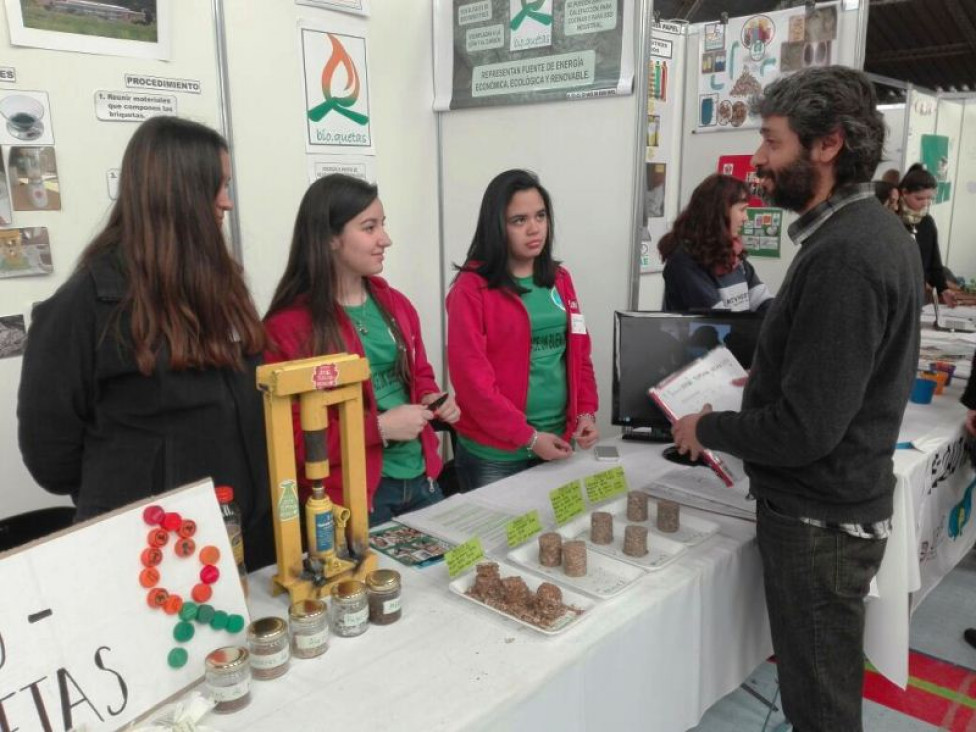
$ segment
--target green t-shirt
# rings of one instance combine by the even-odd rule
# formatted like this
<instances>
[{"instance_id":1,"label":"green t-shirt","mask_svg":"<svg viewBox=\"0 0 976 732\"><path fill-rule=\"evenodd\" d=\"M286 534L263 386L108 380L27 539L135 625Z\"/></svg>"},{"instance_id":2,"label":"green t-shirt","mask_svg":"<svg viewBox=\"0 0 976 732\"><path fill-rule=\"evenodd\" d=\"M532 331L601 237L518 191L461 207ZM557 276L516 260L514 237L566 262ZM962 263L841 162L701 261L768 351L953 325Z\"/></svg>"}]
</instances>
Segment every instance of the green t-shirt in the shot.
<instances>
[{"instance_id":1,"label":"green t-shirt","mask_svg":"<svg viewBox=\"0 0 976 732\"><path fill-rule=\"evenodd\" d=\"M379 411L383 412L410 402L407 387L396 372L397 348L395 340L379 308L371 296L360 306L343 306L359 334L371 371L371 380ZM382 476L397 479L410 479L421 475L426 469L419 438L407 441L391 443L383 452Z\"/></svg>"},{"instance_id":2,"label":"green t-shirt","mask_svg":"<svg viewBox=\"0 0 976 732\"><path fill-rule=\"evenodd\" d=\"M567 321L565 307L556 288L546 288L535 285L531 276L516 279L517 283L529 292L520 295L529 315L531 327L531 348L529 382L526 406L526 417L529 424L538 431L562 435L566 424L567 389L566 356ZM527 459L526 450L519 448L511 451L497 449L460 437L466 449L478 457L491 460L510 461Z\"/></svg>"}]
</instances>

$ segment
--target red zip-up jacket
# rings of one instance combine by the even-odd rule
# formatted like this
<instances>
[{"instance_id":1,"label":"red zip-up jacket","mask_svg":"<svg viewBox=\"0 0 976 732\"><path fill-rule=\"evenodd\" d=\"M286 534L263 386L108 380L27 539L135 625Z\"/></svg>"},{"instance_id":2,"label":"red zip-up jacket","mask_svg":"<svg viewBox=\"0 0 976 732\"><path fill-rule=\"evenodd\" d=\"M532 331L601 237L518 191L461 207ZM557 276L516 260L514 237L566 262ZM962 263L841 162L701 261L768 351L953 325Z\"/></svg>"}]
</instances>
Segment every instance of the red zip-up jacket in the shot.
<instances>
[{"instance_id":1,"label":"red zip-up jacket","mask_svg":"<svg viewBox=\"0 0 976 732\"><path fill-rule=\"evenodd\" d=\"M484 278L474 272L461 272L447 295L448 330L447 348L450 377L462 416L454 426L458 433L481 444L500 449L510 450L525 446L531 440L534 430L527 422L525 412L528 390L531 350L531 324L527 309L518 295L504 288L489 289ZM575 430L578 414L595 414L598 408L598 393L591 358L591 344L571 278L567 270L561 267L557 271L555 286L566 309L567 327L567 427L563 439L568 439Z\"/></svg>"},{"instance_id":2,"label":"red zip-up jacket","mask_svg":"<svg viewBox=\"0 0 976 732\"><path fill-rule=\"evenodd\" d=\"M412 382L408 387L410 403L418 403L426 395L440 392L422 342L420 323L415 309L406 297L379 277L369 277L370 293L396 321L406 342L408 358L411 364ZM270 344L264 355L266 364L311 357L308 349L312 328L311 316L304 297L289 306L271 315L264 321ZM368 503L372 511L373 498L381 477L383 454L382 441L378 431L377 406L371 380L363 383ZM330 474L326 481L326 489L332 501L343 505L342 486L342 470L337 408L328 409L329 421L327 433ZM429 424L419 435L428 477L436 479L442 467L437 438ZM304 474L304 445L296 403L293 409L294 437L299 488L302 502L310 495L311 483ZM341 332L348 353L365 356L364 348L354 325L340 307L338 313Z\"/></svg>"}]
</instances>

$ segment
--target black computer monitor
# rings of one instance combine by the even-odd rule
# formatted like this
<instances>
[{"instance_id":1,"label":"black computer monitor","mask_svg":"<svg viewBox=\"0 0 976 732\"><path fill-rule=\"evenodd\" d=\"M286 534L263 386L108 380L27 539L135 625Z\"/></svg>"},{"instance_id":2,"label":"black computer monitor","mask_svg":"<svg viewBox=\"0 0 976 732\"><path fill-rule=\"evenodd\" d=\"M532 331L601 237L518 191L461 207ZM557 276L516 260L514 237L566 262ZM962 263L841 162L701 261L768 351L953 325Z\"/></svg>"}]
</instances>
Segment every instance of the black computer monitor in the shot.
<instances>
[{"instance_id":1,"label":"black computer monitor","mask_svg":"<svg viewBox=\"0 0 976 732\"><path fill-rule=\"evenodd\" d=\"M748 312L728 312L712 311L706 314L682 314L659 312L616 311L614 323L612 405L612 424L624 427L624 437L670 442L670 422L648 395L648 389L686 364L703 355L717 345L725 345L747 370L751 365L763 314Z\"/></svg>"}]
</instances>

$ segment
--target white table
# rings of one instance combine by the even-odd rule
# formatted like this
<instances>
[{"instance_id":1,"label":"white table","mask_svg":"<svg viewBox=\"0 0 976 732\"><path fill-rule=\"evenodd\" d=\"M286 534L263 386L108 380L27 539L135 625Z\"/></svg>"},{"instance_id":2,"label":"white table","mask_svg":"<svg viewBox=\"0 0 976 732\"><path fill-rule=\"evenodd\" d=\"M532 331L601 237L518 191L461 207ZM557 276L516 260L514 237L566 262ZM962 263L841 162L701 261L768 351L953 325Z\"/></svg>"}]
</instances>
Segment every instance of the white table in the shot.
<instances>
[{"instance_id":1,"label":"white table","mask_svg":"<svg viewBox=\"0 0 976 732\"><path fill-rule=\"evenodd\" d=\"M330 650L317 660L293 661L288 674L278 680L253 683L251 706L225 719L212 721L217 728L259 730L310 729L317 719L323 728L353 730L503 729L508 730L685 730L697 723L707 708L738 685L771 651L758 554L751 522L699 513L721 525L721 531L662 570L645 575L632 589L599 604L582 623L560 635L547 637L450 594L444 564L413 571L382 558L383 564L402 571L404 615L395 625L372 627L360 638L333 638ZM494 501L520 509L537 508L549 516L548 489L608 467L585 453L557 465L544 465L481 490ZM660 446L622 443L622 463L632 488L671 467L659 456ZM267 593L268 569L251 579L251 617L287 614L285 597L271 598Z\"/></svg>"}]
</instances>

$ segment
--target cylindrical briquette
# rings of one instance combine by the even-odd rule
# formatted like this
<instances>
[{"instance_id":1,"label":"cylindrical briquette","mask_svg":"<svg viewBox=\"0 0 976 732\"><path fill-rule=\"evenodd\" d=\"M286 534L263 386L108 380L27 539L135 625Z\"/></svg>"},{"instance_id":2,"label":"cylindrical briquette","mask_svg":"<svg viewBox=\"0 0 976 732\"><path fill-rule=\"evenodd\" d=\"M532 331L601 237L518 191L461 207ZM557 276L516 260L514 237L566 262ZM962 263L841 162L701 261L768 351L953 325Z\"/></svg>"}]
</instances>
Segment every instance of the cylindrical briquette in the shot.
<instances>
[{"instance_id":1,"label":"cylindrical briquette","mask_svg":"<svg viewBox=\"0 0 976 732\"><path fill-rule=\"evenodd\" d=\"M540 565L548 567L557 567L561 565L562 561L562 536L555 532L547 532L539 535L538 539L539 547L539 561Z\"/></svg>"},{"instance_id":2,"label":"cylindrical briquette","mask_svg":"<svg viewBox=\"0 0 976 732\"><path fill-rule=\"evenodd\" d=\"M661 532L668 533L673 533L679 530L680 522L680 505L673 501L663 499L658 502L657 511L657 527Z\"/></svg>"},{"instance_id":3,"label":"cylindrical briquette","mask_svg":"<svg viewBox=\"0 0 976 732\"><path fill-rule=\"evenodd\" d=\"M642 491L629 491L627 497L627 510L626 515L628 521L639 522L644 522L648 520L648 503L649 495Z\"/></svg>"},{"instance_id":4,"label":"cylindrical briquette","mask_svg":"<svg viewBox=\"0 0 976 732\"><path fill-rule=\"evenodd\" d=\"M613 541L613 518L610 513L601 511L592 512L591 519L591 526L590 539L594 544L603 545L610 545Z\"/></svg>"},{"instance_id":5,"label":"cylindrical briquette","mask_svg":"<svg viewBox=\"0 0 976 732\"><path fill-rule=\"evenodd\" d=\"M579 540L569 541L564 543L562 548L563 560L563 568L566 575L572 577L578 577L585 576L587 572L587 554L585 542Z\"/></svg>"},{"instance_id":6,"label":"cylindrical briquette","mask_svg":"<svg viewBox=\"0 0 976 732\"><path fill-rule=\"evenodd\" d=\"M625 555L636 557L646 556L647 552L647 539L648 531L647 527L636 525L626 525L624 535L624 543L623 550Z\"/></svg>"}]
</instances>

